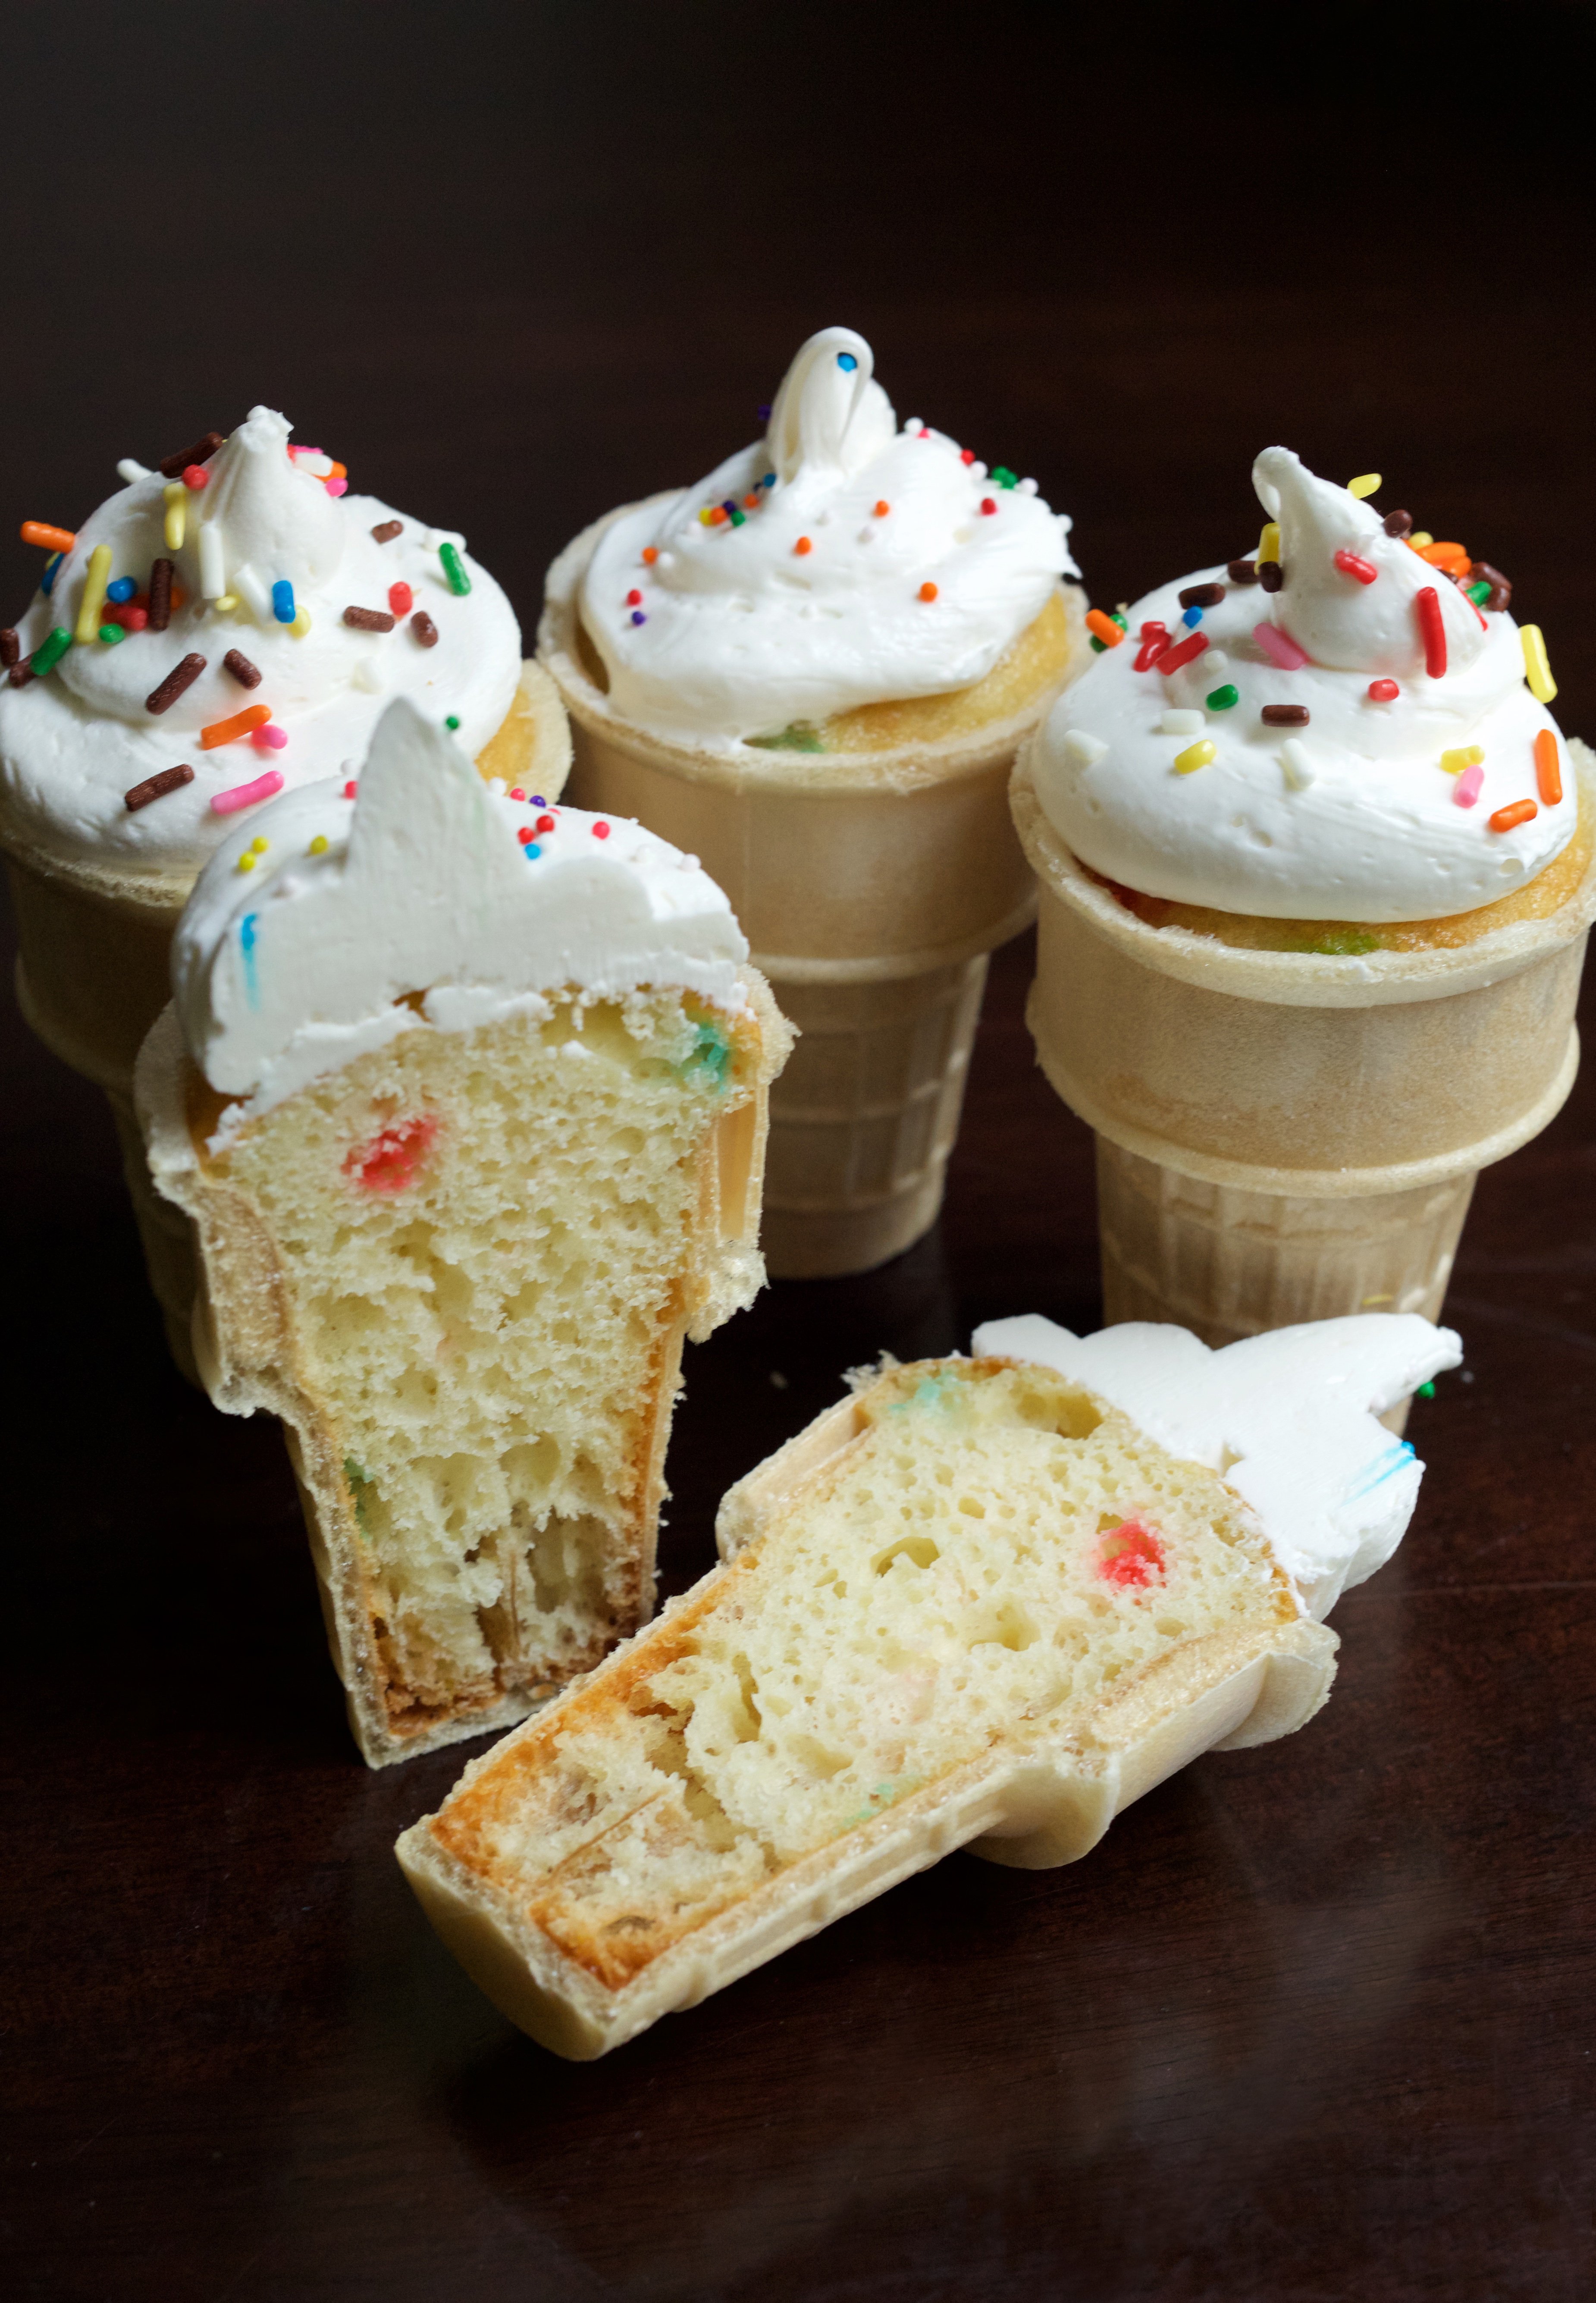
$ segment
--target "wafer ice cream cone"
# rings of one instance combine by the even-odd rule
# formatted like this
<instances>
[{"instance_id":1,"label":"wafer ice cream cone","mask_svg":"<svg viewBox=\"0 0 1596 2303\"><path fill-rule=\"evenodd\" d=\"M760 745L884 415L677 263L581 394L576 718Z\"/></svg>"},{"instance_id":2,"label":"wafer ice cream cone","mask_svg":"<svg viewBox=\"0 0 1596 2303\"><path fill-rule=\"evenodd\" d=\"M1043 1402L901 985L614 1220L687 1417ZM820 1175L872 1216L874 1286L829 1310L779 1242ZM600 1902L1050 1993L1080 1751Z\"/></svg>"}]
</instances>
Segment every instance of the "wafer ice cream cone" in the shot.
<instances>
[{"instance_id":1,"label":"wafer ice cream cone","mask_svg":"<svg viewBox=\"0 0 1596 2303\"><path fill-rule=\"evenodd\" d=\"M1269 523L1260 553L1152 595L1130 613L1130 637L1063 700L1015 771L1015 822L1040 885L1037 973L1029 1012L1039 1060L1056 1092L1096 1133L1105 1318L1177 1321L1218 1345L1267 1329L1367 1309L1439 1314L1476 1174L1539 1133L1570 1092L1579 1056L1574 1017L1585 940L1596 907L1593 763L1582 746L1565 746L1543 704L1552 690L1539 638L1512 624L1504 579L1460 558L1461 587L1400 511L1382 521L1359 496L1315 480L1281 450L1256 468Z\"/></svg>"},{"instance_id":2,"label":"wafer ice cream cone","mask_svg":"<svg viewBox=\"0 0 1596 2303\"><path fill-rule=\"evenodd\" d=\"M850 331L831 328L804 345L782 386L765 440L731 460L697 488L618 510L575 539L550 569L539 648L572 717L575 796L585 806L633 816L695 854L728 893L761 967L802 1038L774 1092L763 1244L773 1276L813 1277L869 1270L912 1244L937 1219L991 949L1028 924L1035 891L1006 813L1006 783L1019 746L1088 656L1081 595L1068 585L1067 526L1008 471L988 469L916 419L900 429L872 375L869 347Z\"/></svg>"},{"instance_id":3,"label":"wafer ice cream cone","mask_svg":"<svg viewBox=\"0 0 1596 2303\"><path fill-rule=\"evenodd\" d=\"M168 996L171 938L198 871L226 834L275 792L339 773L355 776L379 713L396 692L456 720L483 774L557 796L569 757L559 702L536 665L523 664L514 615L495 581L465 553L463 538L399 516L377 499L349 494L342 468L319 451L290 450L285 419L260 408L228 440L212 433L153 472L126 462L123 486L74 534L26 526L24 536L54 549L40 590L5 646L17 658L0 690L0 827L19 930L16 992L26 1020L58 1057L105 1090L113 1109L151 1279L184 1371L194 1271L187 1227L150 1189L130 1118L133 1066L141 1042Z\"/></svg>"}]
</instances>

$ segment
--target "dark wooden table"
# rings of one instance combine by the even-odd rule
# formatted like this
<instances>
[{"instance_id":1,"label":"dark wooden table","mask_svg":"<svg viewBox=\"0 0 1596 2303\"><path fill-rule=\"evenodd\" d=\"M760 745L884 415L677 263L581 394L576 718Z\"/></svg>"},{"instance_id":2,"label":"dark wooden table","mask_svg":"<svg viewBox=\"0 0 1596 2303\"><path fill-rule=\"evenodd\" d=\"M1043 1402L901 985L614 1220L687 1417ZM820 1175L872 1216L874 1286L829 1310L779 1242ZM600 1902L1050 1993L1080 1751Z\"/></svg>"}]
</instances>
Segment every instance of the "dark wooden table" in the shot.
<instances>
[{"instance_id":1,"label":"dark wooden table","mask_svg":"<svg viewBox=\"0 0 1596 2303\"><path fill-rule=\"evenodd\" d=\"M1336 1612L1344 1658L1329 1711L1286 1744L1204 1761L1134 1808L1079 1868L1024 1875L956 1858L595 2067L564 2066L510 2031L432 1939L390 1855L394 1834L441 1795L470 1748L373 1776L348 1741L278 1436L216 1416L165 1364L99 1098L33 1043L4 1009L8 1312L4 2182L0 2285L54 2303L294 2303L294 2299L864 2303L1021 2298L1220 2303L1575 2303L1596 2291L1591 2140L1596 1584L1591 1573L1596 1078L1534 1146L1483 1178L1449 1306L1468 1355L1409 1427L1430 1470L1403 1553ZM1106 603L1250 540L1250 457L1276 437L1333 476L1382 468L1392 501L1506 569L1550 641L1566 727L1593 735L1588 10L1569 6L1054 11L1041 30L997 13L399 5L13 9L4 29L4 521L81 519L129 452L147 460L265 397L400 506L462 527L533 625L545 561L608 503L701 473L744 437L796 342L832 319L864 328L895 400L1041 480ZM672 1451L667 1585L702 1571L722 1488L832 1397L848 1363L962 1346L980 1317L1032 1308L1083 1329L1097 1319L1090 1144L1030 1064L1025 943L998 958L944 1223L919 1250L860 1282L781 1286L690 1361ZM0 577L20 607L37 562L0 540Z\"/></svg>"}]
</instances>

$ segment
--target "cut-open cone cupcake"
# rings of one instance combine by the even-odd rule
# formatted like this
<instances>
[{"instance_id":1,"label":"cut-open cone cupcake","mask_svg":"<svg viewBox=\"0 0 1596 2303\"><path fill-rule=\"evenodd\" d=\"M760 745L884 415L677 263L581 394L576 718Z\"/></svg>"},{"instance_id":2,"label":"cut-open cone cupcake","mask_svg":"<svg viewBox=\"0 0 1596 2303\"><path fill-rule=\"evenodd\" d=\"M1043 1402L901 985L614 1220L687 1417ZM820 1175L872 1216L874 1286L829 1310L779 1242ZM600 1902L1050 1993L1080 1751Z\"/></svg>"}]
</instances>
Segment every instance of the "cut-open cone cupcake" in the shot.
<instances>
[{"instance_id":1,"label":"cut-open cone cupcake","mask_svg":"<svg viewBox=\"0 0 1596 2303\"><path fill-rule=\"evenodd\" d=\"M773 1273L802 1277L864 1270L906 1247L936 1219L990 949L1027 924L1035 896L1004 801L1015 748L1090 654L1063 519L1023 480L914 418L901 426L874 375L870 347L852 330L828 327L802 347L775 399L766 434L692 488L617 510L575 540L550 569L539 649L572 714L577 799L633 815L697 854L722 886L802 1037L774 1097L765 1245Z\"/></svg>"},{"instance_id":2,"label":"cut-open cone cupcake","mask_svg":"<svg viewBox=\"0 0 1596 2303\"><path fill-rule=\"evenodd\" d=\"M665 1449L685 1336L701 1337L752 1299L763 1278L757 1242L768 1085L790 1042L721 892L692 860L637 826L491 789L447 730L402 699L389 705L357 785L333 780L284 796L231 833L197 882L173 948L175 994L139 1057L137 1099L155 1184L196 1225L204 1280L195 1320L197 1363L219 1407L283 1419L356 1735L374 1766L522 1717L648 1615Z\"/></svg>"},{"instance_id":3,"label":"cut-open cone cupcake","mask_svg":"<svg viewBox=\"0 0 1596 2303\"><path fill-rule=\"evenodd\" d=\"M1304 1725L1327 1698L1337 1642L1322 1620L1342 1591L1382 1566L1402 1539L1423 1467L1374 1418L1459 1356L1457 1337L1417 1319L1363 1317L1249 1340L1216 1354L1173 1327L1127 1326L1083 1341L1038 1317L997 1321L977 1332L974 1356L886 1367L730 1491L718 1521L724 1562L578 1689L472 1766L441 1809L403 1835L398 1854L430 1919L475 1980L513 2021L562 2055L592 2058L725 1985L958 1846L1015 1867L1058 1866L1088 1853L1122 1809L1203 1750L1258 1745Z\"/></svg>"},{"instance_id":4,"label":"cut-open cone cupcake","mask_svg":"<svg viewBox=\"0 0 1596 2303\"><path fill-rule=\"evenodd\" d=\"M569 758L562 711L545 676L522 661L518 628L506 596L455 532L432 528L374 497L350 494L343 466L318 450L293 448L284 418L259 407L228 437L212 432L151 470L124 463L124 485L73 532L26 522L22 535L47 553L40 588L16 627L0 635L9 669L0 685L0 845L7 856L20 931L17 992L27 1019L57 1055L106 1090L116 1117L153 1279L180 1356L185 1352L193 1262L186 1228L150 1194L130 1110L132 1069L140 1042L168 996L171 936L198 871L238 826L276 793L358 770L380 713L397 694L453 727L484 773L557 797Z\"/></svg>"},{"instance_id":5,"label":"cut-open cone cupcake","mask_svg":"<svg viewBox=\"0 0 1596 2303\"><path fill-rule=\"evenodd\" d=\"M1037 971L1029 1014L1041 1063L1060 1096L1096 1131L1106 1316L1175 1320L1215 1343L1277 1325L1375 1307L1438 1314L1476 1174L1544 1127L1571 1088L1578 1055L1573 1010L1596 893L1591 757L1562 738L1547 707L1556 692L1539 628L1514 622L1508 583L1493 567L1370 504L1376 475L1344 487L1316 478L1286 449L1260 456L1254 481L1268 518L1256 552L1162 587L1130 611L1128 632L1059 703L1021 760L1012 788L1015 819L1041 886Z\"/></svg>"}]
</instances>

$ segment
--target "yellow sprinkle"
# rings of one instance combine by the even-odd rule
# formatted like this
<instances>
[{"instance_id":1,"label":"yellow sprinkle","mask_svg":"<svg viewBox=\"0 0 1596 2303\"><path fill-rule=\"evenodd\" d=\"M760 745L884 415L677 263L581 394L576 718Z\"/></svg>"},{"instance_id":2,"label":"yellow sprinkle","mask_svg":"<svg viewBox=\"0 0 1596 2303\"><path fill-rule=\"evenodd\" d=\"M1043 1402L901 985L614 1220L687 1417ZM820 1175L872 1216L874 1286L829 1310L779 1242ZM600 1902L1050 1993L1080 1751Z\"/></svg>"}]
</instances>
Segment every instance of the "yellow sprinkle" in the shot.
<instances>
[{"instance_id":1,"label":"yellow sprinkle","mask_svg":"<svg viewBox=\"0 0 1596 2303\"><path fill-rule=\"evenodd\" d=\"M1355 477L1347 484L1348 494L1359 499L1365 498L1377 492L1382 485L1382 476L1378 473L1366 473Z\"/></svg>"},{"instance_id":2,"label":"yellow sprinkle","mask_svg":"<svg viewBox=\"0 0 1596 2303\"><path fill-rule=\"evenodd\" d=\"M1264 526L1256 558L1260 562L1279 561L1281 554L1280 547L1281 542L1279 525L1273 521Z\"/></svg>"},{"instance_id":3,"label":"yellow sprinkle","mask_svg":"<svg viewBox=\"0 0 1596 2303\"><path fill-rule=\"evenodd\" d=\"M249 872L256 868L257 859L253 852L247 852L239 858L237 868L239 872Z\"/></svg>"},{"instance_id":4,"label":"yellow sprinkle","mask_svg":"<svg viewBox=\"0 0 1596 2303\"><path fill-rule=\"evenodd\" d=\"M1424 549L1434 542L1434 537L1431 532L1424 531L1412 532L1406 539L1410 547L1417 551Z\"/></svg>"},{"instance_id":5,"label":"yellow sprinkle","mask_svg":"<svg viewBox=\"0 0 1596 2303\"><path fill-rule=\"evenodd\" d=\"M1190 746L1177 755L1172 763L1175 772L1184 775L1191 773L1208 764L1215 757L1216 747L1213 741L1205 738Z\"/></svg>"},{"instance_id":6,"label":"yellow sprinkle","mask_svg":"<svg viewBox=\"0 0 1596 2303\"><path fill-rule=\"evenodd\" d=\"M308 612L303 605L298 605L294 619L288 628L290 634L297 637L302 637L312 628L312 620Z\"/></svg>"},{"instance_id":7,"label":"yellow sprinkle","mask_svg":"<svg viewBox=\"0 0 1596 2303\"><path fill-rule=\"evenodd\" d=\"M214 610L226 614L236 611L239 603L237 595L228 593L224 593L214 599L211 603Z\"/></svg>"},{"instance_id":8,"label":"yellow sprinkle","mask_svg":"<svg viewBox=\"0 0 1596 2303\"><path fill-rule=\"evenodd\" d=\"M317 835L309 844L307 852L311 855L319 855L327 851L329 843L325 835Z\"/></svg>"},{"instance_id":9,"label":"yellow sprinkle","mask_svg":"<svg viewBox=\"0 0 1596 2303\"><path fill-rule=\"evenodd\" d=\"M73 636L80 645L94 641L100 628L113 559L111 547L107 544L95 546L90 553L83 593Z\"/></svg>"},{"instance_id":10,"label":"yellow sprinkle","mask_svg":"<svg viewBox=\"0 0 1596 2303\"><path fill-rule=\"evenodd\" d=\"M1527 681L1533 696L1541 704L1550 704L1558 693L1557 684L1552 677L1542 633L1537 625L1525 625L1521 628L1521 638Z\"/></svg>"},{"instance_id":11,"label":"yellow sprinkle","mask_svg":"<svg viewBox=\"0 0 1596 2303\"><path fill-rule=\"evenodd\" d=\"M169 550L175 551L181 548L185 540L188 491L181 480L168 484L164 491L166 508L164 530L164 541Z\"/></svg>"},{"instance_id":12,"label":"yellow sprinkle","mask_svg":"<svg viewBox=\"0 0 1596 2303\"><path fill-rule=\"evenodd\" d=\"M1483 763L1485 756L1483 746L1476 744L1443 751L1440 763L1442 770L1449 774L1460 774L1467 768Z\"/></svg>"},{"instance_id":13,"label":"yellow sprinkle","mask_svg":"<svg viewBox=\"0 0 1596 2303\"><path fill-rule=\"evenodd\" d=\"M712 515L710 508L705 507L701 510L699 516L701 524L707 527L712 524Z\"/></svg>"},{"instance_id":14,"label":"yellow sprinkle","mask_svg":"<svg viewBox=\"0 0 1596 2303\"><path fill-rule=\"evenodd\" d=\"M1370 1295L1362 1299L1361 1308L1366 1309L1392 1302L1394 1298L1390 1293Z\"/></svg>"},{"instance_id":15,"label":"yellow sprinkle","mask_svg":"<svg viewBox=\"0 0 1596 2303\"><path fill-rule=\"evenodd\" d=\"M258 836L251 842L251 852L259 855L267 851L270 844L268 839L263 836Z\"/></svg>"}]
</instances>

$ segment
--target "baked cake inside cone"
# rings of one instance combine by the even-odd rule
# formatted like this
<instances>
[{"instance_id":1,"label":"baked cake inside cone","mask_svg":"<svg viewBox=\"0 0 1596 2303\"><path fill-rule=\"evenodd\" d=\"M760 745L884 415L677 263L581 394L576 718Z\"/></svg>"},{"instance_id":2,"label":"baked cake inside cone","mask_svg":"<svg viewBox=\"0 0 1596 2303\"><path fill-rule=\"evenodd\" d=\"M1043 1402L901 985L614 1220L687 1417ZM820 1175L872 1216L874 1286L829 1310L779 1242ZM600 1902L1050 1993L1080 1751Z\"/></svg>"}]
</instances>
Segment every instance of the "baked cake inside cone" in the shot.
<instances>
[{"instance_id":1,"label":"baked cake inside cone","mask_svg":"<svg viewBox=\"0 0 1596 2303\"><path fill-rule=\"evenodd\" d=\"M850 330L825 329L801 350L775 401L766 436L691 489L617 510L575 541L550 570L539 647L573 715L575 797L634 815L699 855L730 895L759 961L798 1014L801 1048L773 1102L771 1270L796 1277L864 1270L908 1245L935 1220L979 998L981 957L1027 924L1035 898L1003 797L1016 747L1090 654L1063 520L1024 482L914 419L900 427L873 375L869 347Z\"/></svg>"},{"instance_id":2,"label":"baked cake inside cone","mask_svg":"<svg viewBox=\"0 0 1596 2303\"><path fill-rule=\"evenodd\" d=\"M273 1411L286 1424L357 1736L373 1765L521 1717L647 1615L664 1454L684 1336L703 1336L755 1294L766 1092L788 1039L720 892L688 859L638 828L489 790L449 735L399 702L383 718L356 797L335 782L283 798L225 848L203 875L177 940L176 997L139 1059L139 1106L155 1181L197 1223L206 1282L197 1356L216 1404L232 1412Z\"/></svg>"},{"instance_id":3,"label":"baked cake inside cone","mask_svg":"<svg viewBox=\"0 0 1596 2303\"><path fill-rule=\"evenodd\" d=\"M475 1764L442 1808L400 1839L399 1860L439 1932L506 2014L557 2053L590 2058L722 1986L958 1845L1023 1868L1064 1863L1088 1852L1120 1810L1205 1748L1264 1742L1310 1718L1328 1692L1335 1643L1320 1621L1339 1595L1390 1557L1412 1512L1421 1466L1369 1412L1458 1359L1457 1338L1418 1320L1337 1321L1215 1355L1173 1328L1125 1329L1083 1342L1042 1320L1021 1318L980 1331L975 1357L890 1367L748 1476L721 1506L722 1565L548 1714Z\"/></svg>"}]
</instances>

